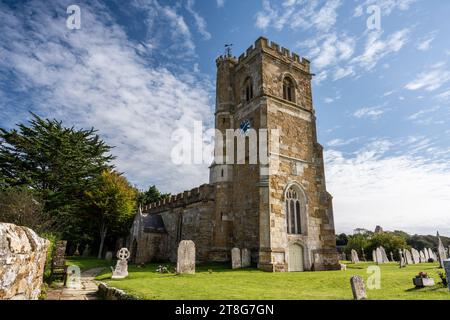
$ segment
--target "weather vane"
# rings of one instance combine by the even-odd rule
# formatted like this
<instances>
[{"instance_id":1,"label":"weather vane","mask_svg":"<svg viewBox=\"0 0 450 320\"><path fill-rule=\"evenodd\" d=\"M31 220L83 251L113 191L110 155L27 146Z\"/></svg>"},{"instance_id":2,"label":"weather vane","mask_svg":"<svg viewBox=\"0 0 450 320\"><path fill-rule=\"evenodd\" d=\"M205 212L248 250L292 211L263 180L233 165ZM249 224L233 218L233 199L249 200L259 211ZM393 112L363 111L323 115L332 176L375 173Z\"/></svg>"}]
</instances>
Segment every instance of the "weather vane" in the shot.
<instances>
[{"instance_id":1,"label":"weather vane","mask_svg":"<svg viewBox=\"0 0 450 320\"><path fill-rule=\"evenodd\" d=\"M233 44L225 44L225 52L226 56L231 57L232 55L232 48Z\"/></svg>"}]
</instances>

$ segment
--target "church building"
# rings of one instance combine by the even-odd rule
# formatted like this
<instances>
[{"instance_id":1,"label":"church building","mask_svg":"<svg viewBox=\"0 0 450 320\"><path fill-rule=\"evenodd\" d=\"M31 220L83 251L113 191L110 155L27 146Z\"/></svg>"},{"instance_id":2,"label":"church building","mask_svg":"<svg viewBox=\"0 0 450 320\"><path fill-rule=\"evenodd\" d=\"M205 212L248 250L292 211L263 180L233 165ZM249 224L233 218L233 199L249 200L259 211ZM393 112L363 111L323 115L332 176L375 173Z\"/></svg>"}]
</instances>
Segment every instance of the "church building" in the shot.
<instances>
[{"instance_id":1,"label":"church building","mask_svg":"<svg viewBox=\"0 0 450 320\"><path fill-rule=\"evenodd\" d=\"M336 248L332 198L326 189L322 147L317 141L315 113L312 100L310 62L273 42L261 37L237 59L229 53L216 59L217 70L215 126L223 135L216 136L216 158L211 166L209 183L142 208L137 212L131 231L129 241L132 260L136 263L155 261L167 261L176 262L178 245L181 240L192 240L196 247L196 258L198 263L219 262L231 262L231 248L248 249L251 253L252 264L262 270L274 272L317 270L333 270L339 268L339 260ZM235 160L239 147L228 148L224 139L230 131L235 134L231 141L243 136L245 152L241 159ZM258 155L258 161L251 161L254 154ZM256 137L257 143L249 142Z\"/></svg>"}]
</instances>

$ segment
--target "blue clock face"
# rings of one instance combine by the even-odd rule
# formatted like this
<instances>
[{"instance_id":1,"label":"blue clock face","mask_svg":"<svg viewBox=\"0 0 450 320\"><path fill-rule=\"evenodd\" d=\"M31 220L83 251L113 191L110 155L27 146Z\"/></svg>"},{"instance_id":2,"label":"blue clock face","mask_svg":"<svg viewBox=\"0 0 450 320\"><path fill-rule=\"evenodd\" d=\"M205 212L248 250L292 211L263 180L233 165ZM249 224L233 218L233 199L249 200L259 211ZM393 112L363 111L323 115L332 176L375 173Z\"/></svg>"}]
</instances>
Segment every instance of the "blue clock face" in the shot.
<instances>
[{"instance_id":1,"label":"blue clock face","mask_svg":"<svg viewBox=\"0 0 450 320\"><path fill-rule=\"evenodd\" d=\"M241 134L246 134L251 127L251 124L249 120L245 120L241 122L240 126L240 130Z\"/></svg>"}]
</instances>

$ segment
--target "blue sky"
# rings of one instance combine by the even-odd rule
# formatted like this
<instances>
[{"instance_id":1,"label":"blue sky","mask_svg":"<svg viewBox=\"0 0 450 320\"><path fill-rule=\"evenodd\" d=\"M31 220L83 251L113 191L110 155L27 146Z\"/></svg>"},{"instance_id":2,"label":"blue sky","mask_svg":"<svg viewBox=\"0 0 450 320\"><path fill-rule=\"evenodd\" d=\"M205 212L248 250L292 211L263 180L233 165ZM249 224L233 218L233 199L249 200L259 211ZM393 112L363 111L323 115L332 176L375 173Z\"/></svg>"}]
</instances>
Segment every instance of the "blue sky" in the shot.
<instances>
[{"instance_id":1,"label":"blue sky","mask_svg":"<svg viewBox=\"0 0 450 320\"><path fill-rule=\"evenodd\" d=\"M441 0L296 0L274 1L247 0L121 1L1 1L0 7L0 126L10 128L29 119L29 110L46 117L55 117L78 127L96 127L108 143L115 146L116 165L133 183L142 188L154 183L164 191L176 193L208 181L207 165L174 165L170 158L173 142L170 133L177 128L191 128L194 121L202 121L206 129L213 125L215 78L215 58L223 52L224 43L233 43L233 53L240 56L261 34L311 60L315 76L313 92L318 121L318 136L325 149L327 185L334 198L336 230L348 232L357 227L373 228L378 224L389 230L402 229L409 232L434 233L439 230L450 235L450 161L450 2ZM73 3L81 8L81 30L68 30L66 8ZM371 16L365 10L375 3L381 10L381 30L368 30L366 21Z\"/></svg>"}]
</instances>

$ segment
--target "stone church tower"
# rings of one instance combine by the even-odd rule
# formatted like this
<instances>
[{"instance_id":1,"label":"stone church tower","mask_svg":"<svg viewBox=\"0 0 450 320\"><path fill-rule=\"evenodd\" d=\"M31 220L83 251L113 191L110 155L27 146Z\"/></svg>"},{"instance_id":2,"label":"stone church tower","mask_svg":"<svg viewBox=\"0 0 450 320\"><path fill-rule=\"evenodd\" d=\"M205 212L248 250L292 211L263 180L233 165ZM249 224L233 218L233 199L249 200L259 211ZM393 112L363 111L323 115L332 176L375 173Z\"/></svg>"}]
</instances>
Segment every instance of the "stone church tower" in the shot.
<instances>
[{"instance_id":1,"label":"stone church tower","mask_svg":"<svg viewBox=\"0 0 450 320\"><path fill-rule=\"evenodd\" d=\"M238 58L228 55L217 58L217 85L215 119L216 133L216 158L210 169L210 183L145 208L146 215L138 213L132 232L135 242L132 248L135 256L142 256L138 251L158 248L159 258L167 256L171 260L175 259L177 243L181 240L193 240L196 244L199 262L230 261L230 250L234 247L250 249L252 261L258 268L268 271L294 271L339 269L339 263L336 248L331 194L326 191L322 147L317 141L315 112L312 104L310 62L262 37ZM238 136L247 140L244 154L239 154ZM154 227L150 220L159 222ZM157 234L148 230L160 230ZM230 148L229 141L235 142Z\"/></svg>"}]
</instances>

